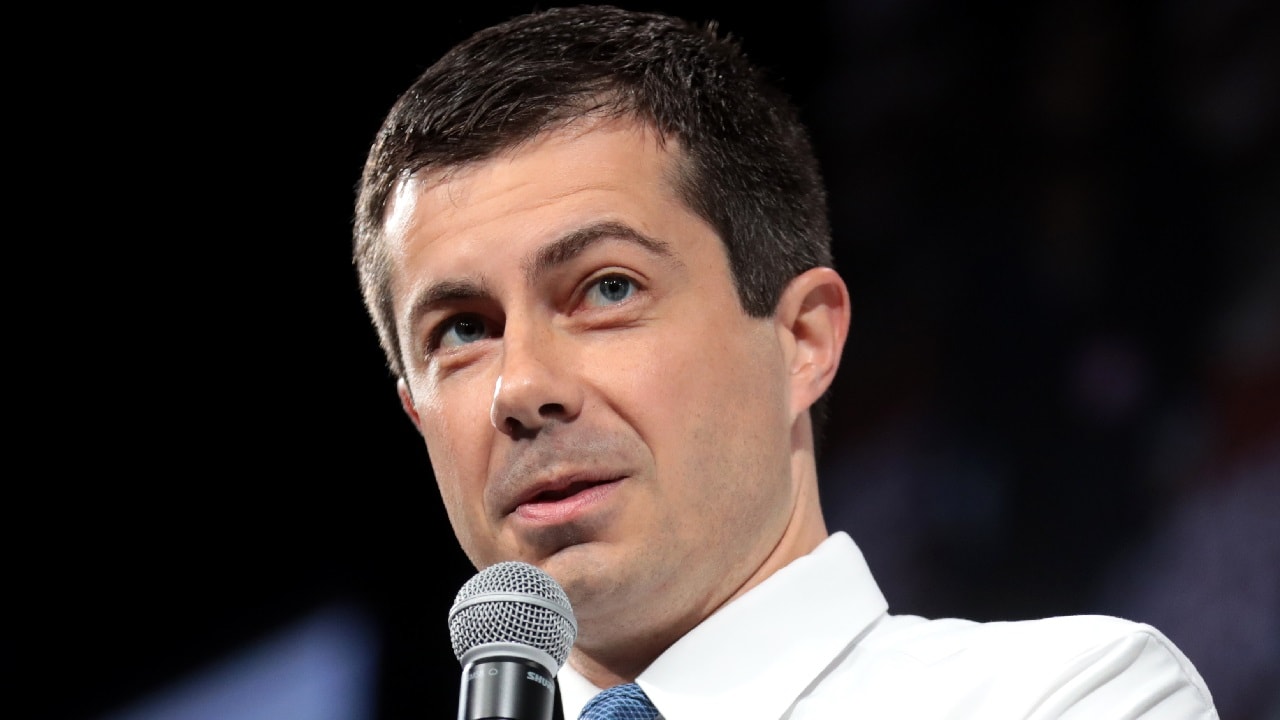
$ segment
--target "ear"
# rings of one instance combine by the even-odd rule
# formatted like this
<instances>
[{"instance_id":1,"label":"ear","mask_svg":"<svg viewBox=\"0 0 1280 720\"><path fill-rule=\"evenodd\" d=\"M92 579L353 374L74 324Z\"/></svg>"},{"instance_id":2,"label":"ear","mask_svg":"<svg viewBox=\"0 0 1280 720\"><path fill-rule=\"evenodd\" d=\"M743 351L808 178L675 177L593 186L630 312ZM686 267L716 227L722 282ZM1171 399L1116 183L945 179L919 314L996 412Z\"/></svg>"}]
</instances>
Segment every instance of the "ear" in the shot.
<instances>
[{"instance_id":1,"label":"ear","mask_svg":"<svg viewBox=\"0 0 1280 720\"><path fill-rule=\"evenodd\" d=\"M396 387L402 408L421 435L421 430L420 419L407 384L403 378L397 380Z\"/></svg>"},{"instance_id":2,"label":"ear","mask_svg":"<svg viewBox=\"0 0 1280 720\"><path fill-rule=\"evenodd\" d=\"M798 275L784 288L775 313L775 322L785 355L784 359L790 372L791 410L793 417L807 411L829 388L838 369L850 323L851 303L846 284L834 268L816 267Z\"/></svg>"}]
</instances>

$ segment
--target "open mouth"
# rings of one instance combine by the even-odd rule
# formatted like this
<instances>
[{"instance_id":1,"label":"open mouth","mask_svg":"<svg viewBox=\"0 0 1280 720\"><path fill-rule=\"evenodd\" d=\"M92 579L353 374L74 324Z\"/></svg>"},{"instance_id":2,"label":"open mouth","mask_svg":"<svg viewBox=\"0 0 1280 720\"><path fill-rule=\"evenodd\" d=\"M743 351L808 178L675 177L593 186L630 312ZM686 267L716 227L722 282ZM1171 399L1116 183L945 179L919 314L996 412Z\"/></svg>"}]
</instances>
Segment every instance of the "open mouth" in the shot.
<instances>
[{"instance_id":1,"label":"open mouth","mask_svg":"<svg viewBox=\"0 0 1280 720\"><path fill-rule=\"evenodd\" d=\"M528 500L524 504L537 504L558 502L594 487L615 482L622 478L613 478L602 480L573 482L563 488L544 490Z\"/></svg>"}]
</instances>

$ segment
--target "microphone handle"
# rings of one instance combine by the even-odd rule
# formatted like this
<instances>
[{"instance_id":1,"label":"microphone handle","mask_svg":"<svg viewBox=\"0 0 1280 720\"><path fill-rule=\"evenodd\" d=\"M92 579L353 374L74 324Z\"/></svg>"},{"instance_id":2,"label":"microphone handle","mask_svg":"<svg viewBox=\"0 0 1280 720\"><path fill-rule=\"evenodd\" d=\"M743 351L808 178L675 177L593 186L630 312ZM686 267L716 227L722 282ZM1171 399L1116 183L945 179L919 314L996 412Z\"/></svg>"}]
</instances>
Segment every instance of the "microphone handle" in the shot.
<instances>
[{"instance_id":1,"label":"microphone handle","mask_svg":"<svg viewBox=\"0 0 1280 720\"><path fill-rule=\"evenodd\" d=\"M555 701L555 685L552 677L541 664L524 658L508 655L496 655L475 659L463 668L460 692L458 720L552 720Z\"/></svg>"}]
</instances>

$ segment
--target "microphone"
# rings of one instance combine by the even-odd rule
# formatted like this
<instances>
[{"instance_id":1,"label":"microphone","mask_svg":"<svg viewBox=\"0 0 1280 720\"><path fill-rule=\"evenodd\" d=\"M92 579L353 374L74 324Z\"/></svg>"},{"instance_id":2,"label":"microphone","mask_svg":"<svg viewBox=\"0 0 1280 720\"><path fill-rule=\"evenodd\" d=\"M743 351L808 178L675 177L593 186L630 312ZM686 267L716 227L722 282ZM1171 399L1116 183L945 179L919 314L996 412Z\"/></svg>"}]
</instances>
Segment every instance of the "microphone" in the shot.
<instances>
[{"instance_id":1,"label":"microphone","mask_svg":"<svg viewBox=\"0 0 1280 720\"><path fill-rule=\"evenodd\" d=\"M577 634L577 623L566 593L550 575L528 563L510 561L498 563L479 572L461 587L448 614L453 652L463 667L457 720L551 720L555 701L554 677L567 659Z\"/></svg>"}]
</instances>

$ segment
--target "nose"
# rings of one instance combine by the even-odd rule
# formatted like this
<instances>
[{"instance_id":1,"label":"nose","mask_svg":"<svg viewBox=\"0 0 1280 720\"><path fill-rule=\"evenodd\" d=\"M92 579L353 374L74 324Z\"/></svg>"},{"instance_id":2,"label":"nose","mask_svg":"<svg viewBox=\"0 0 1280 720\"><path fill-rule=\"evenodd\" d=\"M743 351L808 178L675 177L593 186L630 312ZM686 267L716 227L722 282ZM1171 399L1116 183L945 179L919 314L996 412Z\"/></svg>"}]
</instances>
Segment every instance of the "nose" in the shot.
<instances>
[{"instance_id":1,"label":"nose","mask_svg":"<svg viewBox=\"0 0 1280 720\"><path fill-rule=\"evenodd\" d=\"M516 332L509 322L503 334L501 374L496 381L491 409L491 422L498 431L516 439L535 436L549 422L573 420L582 410L583 390L577 378L569 342L550 327Z\"/></svg>"}]
</instances>

